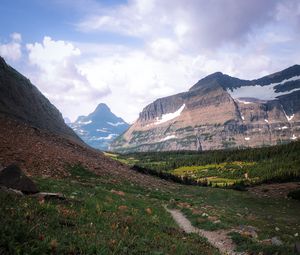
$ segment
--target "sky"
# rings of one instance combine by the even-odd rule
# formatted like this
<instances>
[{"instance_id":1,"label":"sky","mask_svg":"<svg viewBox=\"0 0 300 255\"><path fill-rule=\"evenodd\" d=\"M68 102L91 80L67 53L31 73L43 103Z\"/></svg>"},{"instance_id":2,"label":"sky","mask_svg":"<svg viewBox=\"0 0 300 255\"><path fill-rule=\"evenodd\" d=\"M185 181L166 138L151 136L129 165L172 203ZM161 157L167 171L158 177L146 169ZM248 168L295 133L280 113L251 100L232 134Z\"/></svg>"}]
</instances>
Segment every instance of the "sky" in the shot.
<instances>
[{"instance_id":1,"label":"sky","mask_svg":"<svg viewBox=\"0 0 300 255\"><path fill-rule=\"evenodd\" d=\"M106 103L114 113L130 123L137 119L139 114L145 106L158 98L186 91L200 79L211 73L220 71L229 75L245 79L254 79L286 68L295 64L300 64L300 0L133 0L1 0L0 9L0 54L8 63L30 79L33 84L67 117L73 121L80 115L86 115L93 111L99 103Z\"/></svg>"}]
</instances>

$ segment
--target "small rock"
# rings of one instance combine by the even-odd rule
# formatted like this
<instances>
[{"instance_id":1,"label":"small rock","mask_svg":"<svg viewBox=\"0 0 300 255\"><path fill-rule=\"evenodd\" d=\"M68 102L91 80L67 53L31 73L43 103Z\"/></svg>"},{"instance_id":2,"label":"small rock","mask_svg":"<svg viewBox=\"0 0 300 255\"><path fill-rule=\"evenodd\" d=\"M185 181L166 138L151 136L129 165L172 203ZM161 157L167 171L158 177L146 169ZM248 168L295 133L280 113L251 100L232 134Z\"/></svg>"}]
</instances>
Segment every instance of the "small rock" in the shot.
<instances>
[{"instance_id":1,"label":"small rock","mask_svg":"<svg viewBox=\"0 0 300 255\"><path fill-rule=\"evenodd\" d=\"M119 191L112 189L111 192L112 193L116 194L120 196L125 196L125 193L123 191Z\"/></svg>"},{"instance_id":2,"label":"small rock","mask_svg":"<svg viewBox=\"0 0 300 255\"><path fill-rule=\"evenodd\" d=\"M294 236L297 237L298 237L298 233L295 233Z\"/></svg>"},{"instance_id":3,"label":"small rock","mask_svg":"<svg viewBox=\"0 0 300 255\"><path fill-rule=\"evenodd\" d=\"M271 238L271 241L272 245L279 246L283 245L283 243L278 237L275 237Z\"/></svg>"},{"instance_id":4,"label":"small rock","mask_svg":"<svg viewBox=\"0 0 300 255\"><path fill-rule=\"evenodd\" d=\"M212 223L217 224L221 223L221 220L217 220Z\"/></svg>"},{"instance_id":5,"label":"small rock","mask_svg":"<svg viewBox=\"0 0 300 255\"><path fill-rule=\"evenodd\" d=\"M118 210L122 211L126 211L128 208L128 206L124 205L120 205L118 208Z\"/></svg>"},{"instance_id":6,"label":"small rock","mask_svg":"<svg viewBox=\"0 0 300 255\"><path fill-rule=\"evenodd\" d=\"M6 186L0 186L0 191L6 192L7 193L16 195L21 196L25 195L21 192L21 191L5 187Z\"/></svg>"},{"instance_id":7,"label":"small rock","mask_svg":"<svg viewBox=\"0 0 300 255\"><path fill-rule=\"evenodd\" d=\"M62 193L52 193L44 192L40 192L38 193L33 195L33 196L38 198L40 200L54 200L52 199L57 200L55 199L60 200L66 200L66 199Z\"/></svg>"},{"instance_id":8,"label":"small rock","mask_svg":"<svg viewBox=\"0 0 300 255\"><path fill-rule=\"evenodd\" d=\"M277 227L274 229L277 231L281 230Z\"/></svg>"},{"instance_id":9,"label":"small rock","mask_svg":"<svg viewBox=\"0 0 300 255\"><path fill-rule=\"evenodd\" d=\"M210 216L206 213L202 213L202 217L207 217Z\"/></svg>"},{"instance_id":10,"label":"small rock","mask_svg":"<svg viewBox=\"0 0 300 255\"><path fill-rule=\"evenodd\" d=\"M152 209L151 208L147 208L146 211L149 215L152 214Z\"/></svg>"}]
</instances>

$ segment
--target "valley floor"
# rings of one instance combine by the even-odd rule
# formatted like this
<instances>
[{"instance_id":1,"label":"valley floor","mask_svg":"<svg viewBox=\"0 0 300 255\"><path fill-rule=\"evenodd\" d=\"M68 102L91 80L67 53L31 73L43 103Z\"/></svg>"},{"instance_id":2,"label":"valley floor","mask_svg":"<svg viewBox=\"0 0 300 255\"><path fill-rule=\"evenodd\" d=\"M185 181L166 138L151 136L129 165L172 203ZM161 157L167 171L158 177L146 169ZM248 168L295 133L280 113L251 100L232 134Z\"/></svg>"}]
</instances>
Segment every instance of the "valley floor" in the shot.
<instances>
[{"instance_id":1,"label":"valley floor","mask_svg":"<svg viewBox=\"0 0 300 255\"><path fill-rule=\"evenodd\" d=\"M64 179L34 177L41 191L50 192L61 192L67 200L52 200L39 199L29 196L18 196L0 192L0 254L7 254L184 254L219 254L221 253L206 240L195 233L188 234L181 230L165 207L169 210L178 210L191 222L193 226L206 231L215 231L224 230L236 245L237 251L246 251L250 254L293 254L293 245L299 240L300 228L300 205L298 201L280 198L258 198L249 193L208 187L188 186L171 183L167 185L143 185L118 178L105 176L97 176L81 166L74 166L67 169L71 175Z\"/></svg>"}]
</instances>

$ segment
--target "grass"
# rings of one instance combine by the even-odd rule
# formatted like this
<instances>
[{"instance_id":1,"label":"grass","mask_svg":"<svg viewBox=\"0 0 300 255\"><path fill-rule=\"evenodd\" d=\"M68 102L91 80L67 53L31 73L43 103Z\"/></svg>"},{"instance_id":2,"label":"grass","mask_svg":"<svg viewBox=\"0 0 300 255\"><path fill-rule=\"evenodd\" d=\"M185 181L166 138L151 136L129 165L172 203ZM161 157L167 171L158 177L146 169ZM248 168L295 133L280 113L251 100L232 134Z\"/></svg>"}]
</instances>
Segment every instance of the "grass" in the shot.
<instances>
[{"instance_id":1,"label":"grass","mask_svg":"<svg viewBox=\"0 0 300 255\"><path fill-rule=\"evenodd\" d=\"M278 254L291 254L292 246L299 238L296 233L300 234L300 203L296 200L256 198L246 193L233 190L207 187L189 186L174 184L157 188L141 186L121 180L98 176L78 165L68 166L71 176L62 180L47 178L35 178L40 190L50 192L62 192L66 197L66 201L56 200L44 201L28 196L20 197L0 192L0 253L7 254L220 254L202 238L194 234L186 234L181 231L166 211L163 206L178 208L187 216L194 226L208 230L227 229L233 229L243 225L256 227L259 240L268 239L276 236L284 242L284 247L262 247ZM234 240L238 245L238 250L245 250L255 253L261 247L259 242L251 239L251 243L235 235Z\"/></svg>"},{"instance_id":2,"label":"grass","mask_svg":"<svg viewBox=\"0 0 300 255\"><path fill-rule=\"evenodd\" d=\"M146 254L198 254L199 250L206 254L219 254L203 239L196 235L187 235L178 229L162 205L164 201L164 194L128 183L115 180L104 179L91 173L80 166L69 167L71 178L63 180L37 178L36 180L41 190L49 192L61 192L67 197L66 201L53 200L45 201L30 197L18 197L0 192L0 251L5 254Z\"/></svg>"}]
</instances>

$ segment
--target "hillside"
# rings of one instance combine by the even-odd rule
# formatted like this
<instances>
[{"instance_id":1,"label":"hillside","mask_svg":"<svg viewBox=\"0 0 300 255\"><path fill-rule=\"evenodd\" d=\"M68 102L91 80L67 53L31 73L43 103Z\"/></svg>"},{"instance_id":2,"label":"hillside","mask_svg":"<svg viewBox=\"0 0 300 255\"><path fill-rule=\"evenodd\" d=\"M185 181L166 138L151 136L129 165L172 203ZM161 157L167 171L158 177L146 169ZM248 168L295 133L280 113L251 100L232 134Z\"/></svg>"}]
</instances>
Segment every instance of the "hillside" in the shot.
<instances>
[{"instance_id":1,"label":"hillside","mask_svg":"<svg viewBox=\"0 0 300 255\"><path fill-rule=\"evenodd\" d=\"M146 151L189 150L199 151L232 148L256 147L280 144L290 142L298 139L300 135L300 66L296 65L282 71L254 80L243 80L220 73L214 73L198 81L189 91L156 100L144 108L136 122L121 136L117 138L111 146L111 150L119 152Z\"/></svg>"},{"instance_id":2,"label":"hillside","mask_svg":"<svg viewBox=\"0 0 300 255\"><path fill-rule=\"evenodd\" d=\"M102 150L107 150L110 144L115 138L123 133L130 126L121 118L116 116L109 108L106 104L100 103L92 113L87 116L82 116L78 117L76 121L68 124L77 134L85 142L92 147Z\"/></svg>"},{"instance_id":3,"label":"hillside","mask_svg":"<svg viewBox=\"0 0 300 255\"><path fill-rule=\"evenodd\" d=\"M62 115L36 87L25 77L7 64L0 55L0 115L29 124L31 126L57 134L82 144L81 139L76 135L74 131L65 124Z\"/></svg>"}]
</instances>

